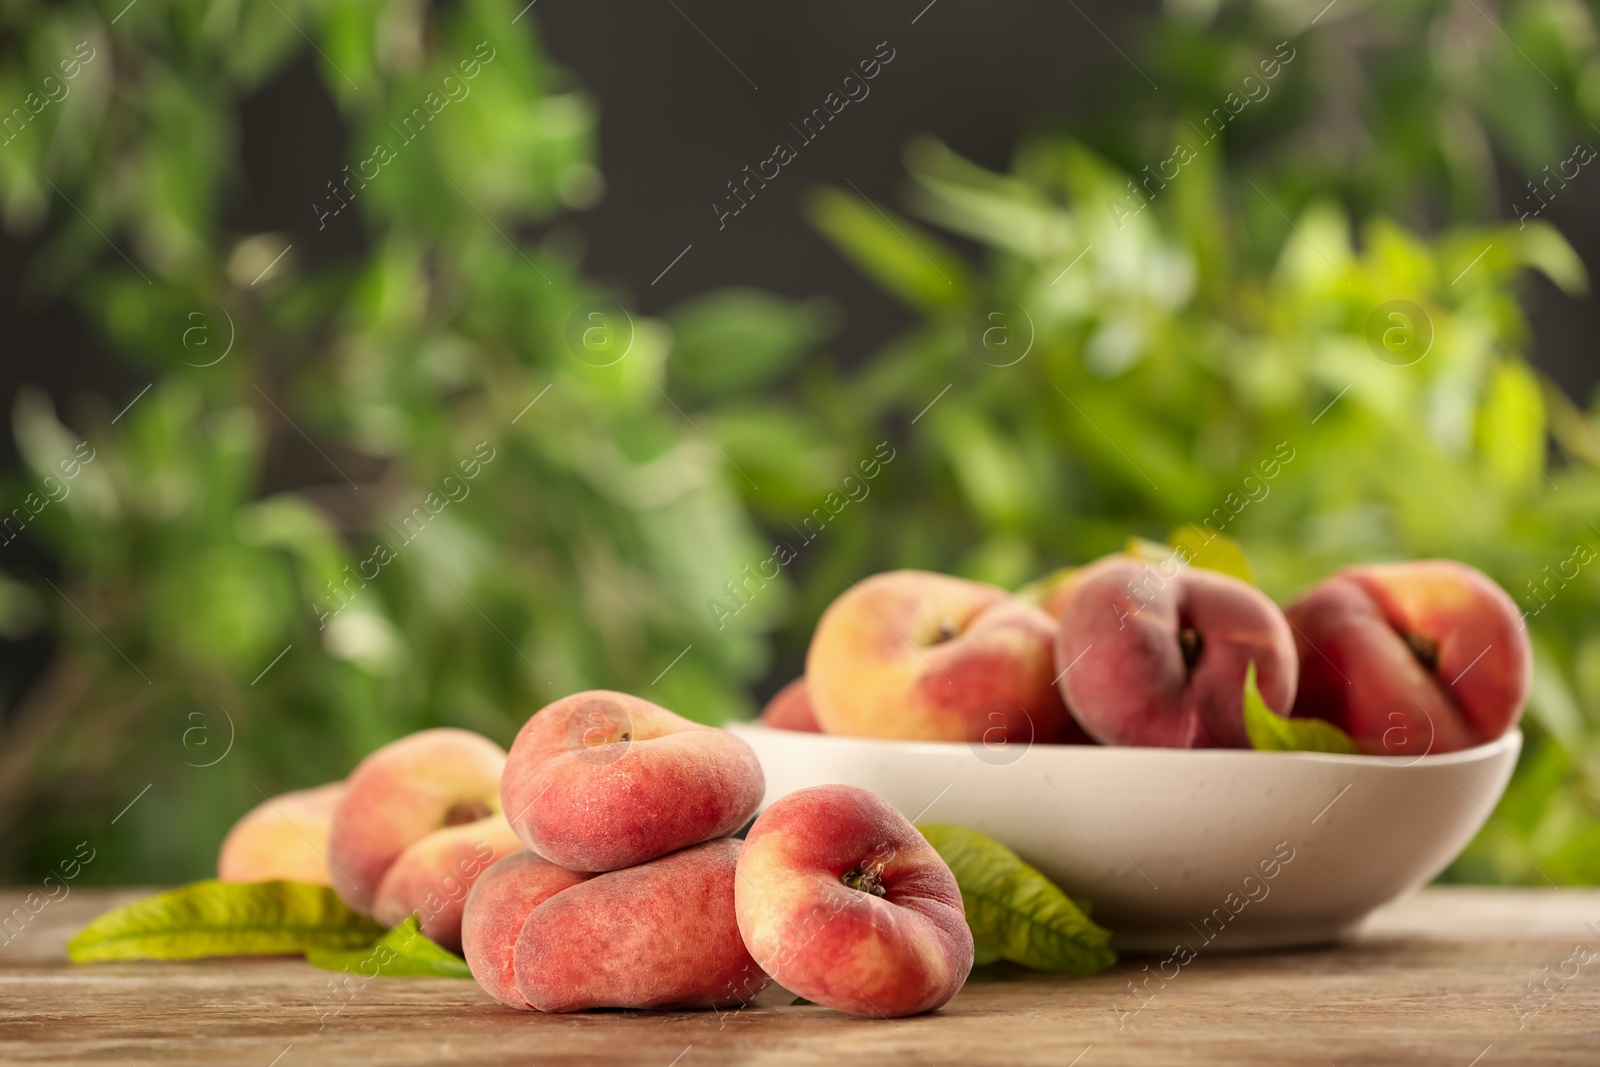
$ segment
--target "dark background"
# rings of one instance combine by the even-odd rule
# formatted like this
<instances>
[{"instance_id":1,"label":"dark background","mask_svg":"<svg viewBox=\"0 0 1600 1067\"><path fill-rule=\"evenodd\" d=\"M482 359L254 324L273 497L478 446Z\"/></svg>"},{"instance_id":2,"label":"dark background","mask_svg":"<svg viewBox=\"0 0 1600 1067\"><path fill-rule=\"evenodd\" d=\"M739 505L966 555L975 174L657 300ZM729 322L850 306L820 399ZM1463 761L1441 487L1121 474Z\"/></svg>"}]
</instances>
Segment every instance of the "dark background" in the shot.
<instances>
[{"instance_id":1,"label":"dark background","mask_svg":"<svg viewBox=\"0 0 1600 1067\"><path fill-rule=\"evenodd\" d=\"M674 0L542 0L520 24L541 33L554 57L602 108L600 166L607 188L598 206L555 223L582 238L588 272L645 313L660 313L686 298L726 285L751 285L798 297L827 295L843 314L834 354L848 365L911 321L901 308L861 278L803 221L798 199L813 184L852 184L873 200L894 204L905 179L900 154L908 137L929 132L978 164L1002 169L1021 134L1066 121L1082 129L1114 93L1157 93L1117 50L1132 48L1134 20L1155 17L1155 5L1073 4L910 0L869 7L842 1L785 5ZM348 158L346 132L309 59L304 57L241 104L239 120L245 166L228 209L227 226L240 234L273 230L290 236L312 269L359 255L364 243L357 213L344 214L318 235L308 204ZM101 393L112 410L120 409L147 381L115 358L67 298L44 298L27 285L28 265L42 240L0 236L0 332L7 354L0 362L0 415L7 423L20 385L42 386L68 418L84 392ZM1576 398L1586 401L1600 377L1591 345L1600 311L1592 302L1570 300L1540 278L1529 301L1534 326L1533 361ZM885 41L896 51L862 101L850 104L814 142L802 146L791 128ZM713 206L743 167L767 158L778 140L798 147L800 156L720 232ZM1592 198L1571 195L1556 202L1544 216L1566 235L1590 269L1600 261L1600 208ZM48 654L44 638L0 645L0 671L23 691ZM17 574L50 569L19 540L6 563ZM298 485L303 474L290 465L267 476L273 491ZM14 440L0 433L0 468L12 472L17 462ZM692 248L653 285L652 281L690 244Z\"/></svg>"}]
</instances>

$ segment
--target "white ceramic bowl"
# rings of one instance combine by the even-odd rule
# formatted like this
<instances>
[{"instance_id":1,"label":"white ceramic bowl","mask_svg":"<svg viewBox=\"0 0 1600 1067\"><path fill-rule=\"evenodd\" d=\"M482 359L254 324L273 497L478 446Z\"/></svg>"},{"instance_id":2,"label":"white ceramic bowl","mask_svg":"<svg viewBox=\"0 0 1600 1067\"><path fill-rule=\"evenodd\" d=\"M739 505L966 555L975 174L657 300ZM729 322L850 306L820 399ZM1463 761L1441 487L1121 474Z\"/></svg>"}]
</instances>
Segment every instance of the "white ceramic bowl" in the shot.
<instances>
[{"instance_id":1,"label":"white ceramic bowl","mask_svg":"<svg viewBox=\"0 0 1600 1067\"><path fill-rule=\"evenodd\" d=\"M1522 743L1519 731L1465 752L1409 758L1219 750L1043 745L1002 753L958 743L863 739L787 731L746 722L728 727L754 747L766 774L766 804L796 789L819 784L849 784L874 791L914 821L956 824L982 831L1004 842L1074 896L1091 900L1094 920L1109 928L1119 949L1168 952L1184 942L1197 952L1296 946L1331 942L1352 933L1373 909L1431 880L1453 860L1484 824L1508 783Z\"/></svg>"}]
</instances>

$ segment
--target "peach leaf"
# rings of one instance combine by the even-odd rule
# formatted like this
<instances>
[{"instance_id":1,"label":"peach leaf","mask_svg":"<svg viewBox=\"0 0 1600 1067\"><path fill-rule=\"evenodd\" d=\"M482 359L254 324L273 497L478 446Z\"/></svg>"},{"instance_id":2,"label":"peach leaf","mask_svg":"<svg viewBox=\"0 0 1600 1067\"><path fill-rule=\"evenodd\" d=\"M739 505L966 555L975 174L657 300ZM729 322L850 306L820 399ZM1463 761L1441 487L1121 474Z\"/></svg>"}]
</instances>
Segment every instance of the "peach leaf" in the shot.
<instances>
[{"instance_id":1,"label":"peach leaf","mask_svg":"<svg viewBox=\"0 0 1600 1067\"><path fill-rule=\"evenodd\" d=\"M1343 754L1359 754L1360 750L1350 736L1332 724L1316 718L1292 718L1278 715L1267 706L1257 687L1255 665L1253 661L1247 666L1243 706L1245 726L1253 749L1260 751L1301 751Z\"/></svg>"},{"instance_id":2,"label":"peach leaf","mask_svg":"<svg viewBox=\"0 0 1600 1067\"><path fill-rule=\"evenodd\" d=\"M208 879L150 896L100 915L68 942L68 955L75 963L137 959L175 959L243 955L297 955L313 949L350 949L369 944L384 931L378 923L348 908L330 888L284 881L233 884Z\"/></svg>"},{"instance_id":3,"label":"peach leaf","mask_svg":"<svg viewBox=\"0 0 1600 1067\"><path fill-rule=\"evenodd\" d=\"M923 824L917 827L951 869L960 887L966 919L973 933L978 963L1006 959L1037 970L1084 975L1096 974L1117 962L1109 943L1110 932L1092 923L1083 907L1003 844L978 831L958 826Z\"/></svg>"}]
</instances>

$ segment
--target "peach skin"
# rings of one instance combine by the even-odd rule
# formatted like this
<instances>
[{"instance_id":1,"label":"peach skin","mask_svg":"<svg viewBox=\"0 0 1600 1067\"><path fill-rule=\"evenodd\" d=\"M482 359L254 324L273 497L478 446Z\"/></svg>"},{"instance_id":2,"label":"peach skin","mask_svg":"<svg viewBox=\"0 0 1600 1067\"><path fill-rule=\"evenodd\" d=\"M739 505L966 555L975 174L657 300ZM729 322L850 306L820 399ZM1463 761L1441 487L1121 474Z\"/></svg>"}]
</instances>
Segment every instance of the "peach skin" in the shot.
<instances>
[{"instance_id":1,"label":"peach skin","mask_svg":"<svg viewBox=\"0 0 1600 1067\"><path fill-rule=\"evenodd\" d=\"M963 985L974 962L974 943L954 875L935 850L906 819L875 794L850 786L817 786L795 791L772 804L752 826L739 862L735 901L740 931L755 961L785 988L819 1004L866 1017L896 1017L934 1010L949 1001Z\"/></svg>"},{"instance_id":2,"label":"peach skin","mask_svg":"<svg viewBox=\"0 0 1600 1067\"><path fill-rule=\"evenodd\" d=\"M417 916L423 935L454 952L460 949L463 908L469 891L481 874L497 861L522 847L503 816L497 813L487 818L435 831L413 843L390 865L376 891L371 916L387 926L397 926L412 914Z\"/></svg>"},{"instance_id":3,"label":"peach skin","mask_svg":"<svg viewBox=\"0 0 1600 1067\"><path fill-rule=\"evenodd\" d=\"M1106 568L1120 562L1138 561L1145 558L1130 552L1119 552L1100 557L1081 566L1059 570L1037 583L1042 600L1041 606L1049 616L1060 621L1080 585Z\"/></svg>"},{"instance_id":4,"label":"peach skin","mask_svg":"<svg viewBox=\"0 0 1600 1067\"><path fill-rule=\"evenodd\" d=\"M543 708L526 723L513 744L502 783L502 804L518 837L543 858L575 871L602 872L633 866L681 848L734 833L752 816L764 795L765 783L760 764L747 743L727 732L695 723L648 701L618 692L595 690L570 695Z\"/></svg>"},{"instance_id":5,"label":"peach skin","mask_svg":"<svg viewBox=\"0 0 1600 1067\"><path fill-rule=\"evenodd\" d=\"M721 840L693 846L636 867L601 874L557 893L534 908L523 925L514 950L514 968L518 991L527 1005L544 1012L570 1012L596 1008L692 1008L732 1006L748 1002L769 983L744 946L734 912L734 882L741 841Z\"/></svg>"},{"instance_id":6,"label":"peach skin","mask_svg":"<svg viewBox=\"0 0 1600 1067\"><path fill-rule=\"evenodd\" d=\"M1501 736L1519 720L1531 683L1531 648L1520 614L1508 594L1482 572L1450 559L1344 567L1291 604L1286 611L1295 628L1302 681L1293 714L1327 720L1351 735L1366 754L1412 756L1455 751L1482 744Z\"/></svg>"},{"instance_id":7,"label":"peach skin","mask_svg":"<svg viewBox=\"0 0 1600 1067\"><path fill-rule=\"evenodd\" d=\"M1286 716L1294 701L1298 672L1293 635L1281 610L1253 586L1222 573L1180 565L1127 560L1093 565L1078 587L1062 618L1056 653L1061 692L1073 714L1091 736L1104 744L1188 748L1250 748L1243 718L1243 685L1249 663L1256 663L1258 688L1269 709Z\"/></svg>"},{"instance_id":8,"label":"peach skin","mask_svg":"<svg viewBox=\"0 0 1600 1067\"><path fill-rule=\"evenodd\" d=\"M569 871L543 860L529 850L520 849L493 864L477 878L466 898L461 930L462 952L477 983L503 1004L526 1011L529 1007L517 988L514 964L515 950L523 925L534 909L554 895L589 878L589 874Z\"/></svg>"},{"instance_id":9,"label":"peach skin","mask_svg":"<svg viewBox=\"0 0 1600 1067\"><path fill-rule=\"evenodd\" d=\"M804 676L793 680L782 688L765 707L759 719L763 724L775 728L806 732L821 732L821 728L817 721Z\"/></svg>"},{"instance_id":10,"label":"peach skin","mask_svg":"<svg viewBox=\"0 0 1600 1067\"><path fill-rule=\"evenodd\" d=\"M1057 625L1043 610L1019 601L998 587L928 572L901 570L872 576L851 587L825 609L808 648L805 674L815 715L824 732L862 737L971 741L993 734L997 716L1008 722L1009 742L1057 742L1081 739L1056 690L1053 651Z\"/></svg>"},{"instance_id":11,"label":"peach skin","mask_svg":"<svg viewBox=\"0 0 1600 1067\"><path fill-rule=\"evenodd\" d=\"M466 730L441 728L420 731L381 747L361 762L348 778L346 792L334 812L329 843L329 861L335 890L350 907L370 915L381 881L399 856L422 838L444 828L477 822L499 812L501 772L505 761L505 751L486 738Z\"/></svg>"},{"instance_id":12,"label":"peach skin","mask_svg":"<svg viewBox=\"0 0 1600 1067\"><path fill-rule=\"evenodd\" d=\"M218 857L218 879L227 882L255 882L281 879L307 884L328 886L332 884L327 862L328 842L333 812L346 787L342 780L311 789L285 793L263 802L240 818L225 836Z\"/></svg>"}]
</instances>

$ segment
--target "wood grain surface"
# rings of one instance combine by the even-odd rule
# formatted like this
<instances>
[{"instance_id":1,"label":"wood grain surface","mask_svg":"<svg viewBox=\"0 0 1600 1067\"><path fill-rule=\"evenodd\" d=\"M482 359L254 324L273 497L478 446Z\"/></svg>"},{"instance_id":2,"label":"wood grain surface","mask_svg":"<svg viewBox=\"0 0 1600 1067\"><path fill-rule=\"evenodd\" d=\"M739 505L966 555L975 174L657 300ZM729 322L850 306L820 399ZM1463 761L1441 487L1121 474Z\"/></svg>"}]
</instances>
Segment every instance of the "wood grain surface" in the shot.
<instances>
[{"instance_id":1,"label":"wood grain surface","mask_svg":"<svg viewBox=\"0 0 1600 1067\"><path fill-rule=\"evenodd\" d=\"M312 1064L635 1064L658 1067L759 1063L872 1065L1013 1064L1096 1067L1118 1064L1439 1064L1454 1067L1497 1067L1504 1064L1600 1064L1600 892L1434 888L1377 913L1359 941L1323 950L1232 955L1204 950L1165 985L1153 978L1143 999L1129 989L1160 966L1161 957L1127 958L1111 972L1085 980L1039 975L1005 965L985 969L940 1013L889 1022L856 1019L817 1006L794 1006L777 988L741 1012L614 1012L559 1016L517 1012L500 1006L470 982L435 979L379 979L343 996L332 992L333 974L287 958L71 965L63 944L89 918L142 892L79 890L43 909L0 950L0 1064L205 1064L229 1067L305 1067ZM0 914L10 912L24 892L0 889Z\"/></svg>"}]
</instances>

